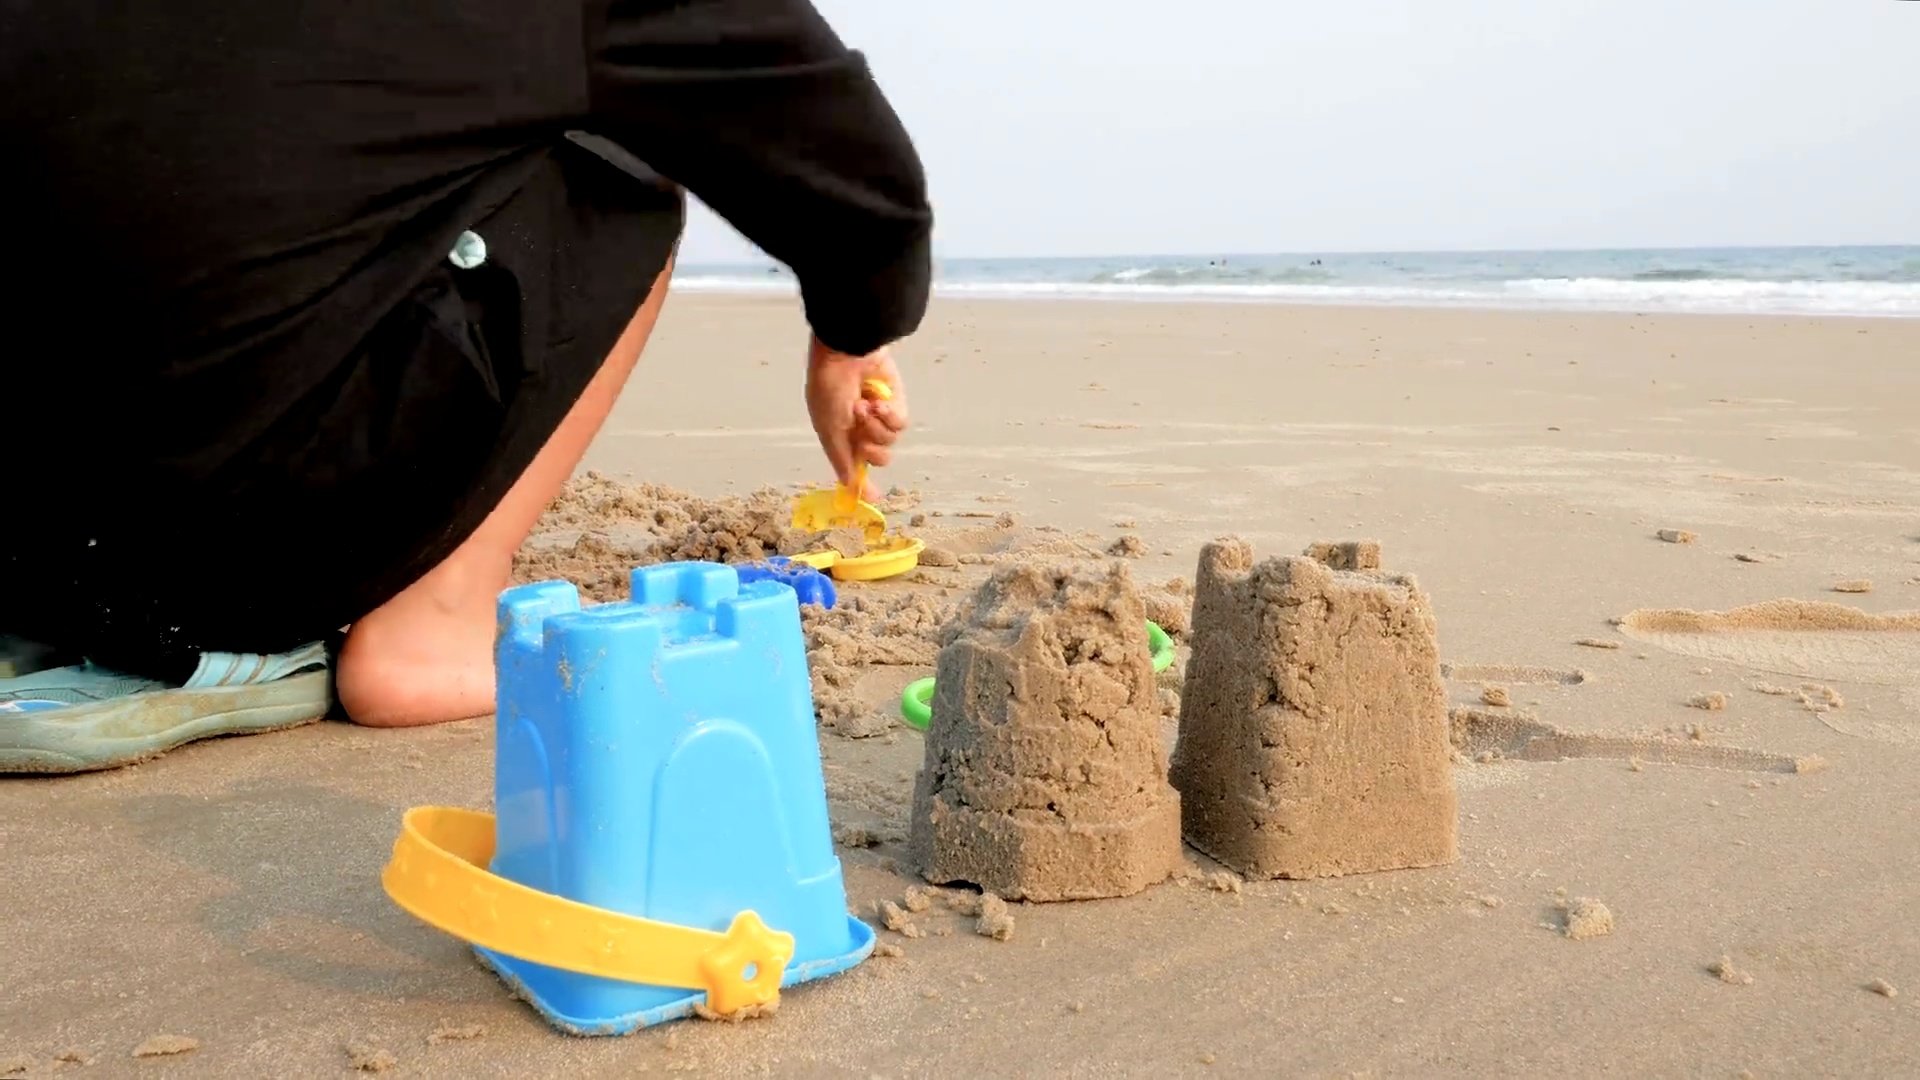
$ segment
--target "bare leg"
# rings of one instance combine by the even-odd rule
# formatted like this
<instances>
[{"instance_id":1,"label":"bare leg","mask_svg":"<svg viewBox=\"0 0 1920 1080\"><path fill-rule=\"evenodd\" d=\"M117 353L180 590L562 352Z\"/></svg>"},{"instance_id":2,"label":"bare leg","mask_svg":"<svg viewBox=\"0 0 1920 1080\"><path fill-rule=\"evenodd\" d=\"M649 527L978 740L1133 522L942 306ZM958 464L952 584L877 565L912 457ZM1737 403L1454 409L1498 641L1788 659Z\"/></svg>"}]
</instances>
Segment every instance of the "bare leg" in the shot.
<instances>
[{"instance_id":1,"label":"bare leg","mask_svg":"<svg viewBox=\"0 0 1920 1080\"><path fill-rule=\"evenodd\" d=\"M418 726L486 715L493 711L495 604L509 581L513 556L576 467L608 415L636 363L654 325L667 292L671 261L587 388L537 456L477 531L432 571L352 626L338 658L337 689L340 705L354 722L375 727Z\"/></svg>"}]
</instances>

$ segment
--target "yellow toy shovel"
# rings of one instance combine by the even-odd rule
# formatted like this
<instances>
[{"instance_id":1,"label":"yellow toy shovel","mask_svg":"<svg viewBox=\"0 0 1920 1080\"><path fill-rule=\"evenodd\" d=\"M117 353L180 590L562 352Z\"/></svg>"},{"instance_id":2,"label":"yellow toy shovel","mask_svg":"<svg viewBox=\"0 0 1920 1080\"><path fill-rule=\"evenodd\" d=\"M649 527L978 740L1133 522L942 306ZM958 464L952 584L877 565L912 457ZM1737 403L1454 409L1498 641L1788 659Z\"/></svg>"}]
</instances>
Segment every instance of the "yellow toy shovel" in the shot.
<instances>
[{"instance_id":1,"label":"yellow toy shovel","mask_svg":"<svg viewBox=\"0 0 1920 1080\"><path fill-rule=\"evenodd\" d=\"M858 497L866 488L868 464L858 461L851 485L807 492L795 500L792 522L794 528L817 532L845 528L859 529L868 548L862 555L844 556L833 550L809 552L794 556L791 560L827 573L841 581L874 581L897 576L915 568L925 542L901 536L888 537L885 517L880 510ZM863 383L864 396L877 400L891 400L891 389L883 380L869 379Z\"/></svg>"},{"instance_id":2,"label":"yellow toy shovel","mask_svg":"<svg viewBox=\"0 0 1920 1080\"><path fill-rule=\"evenodd\" d=\"M812 532L822 532L844 528L858 528L869 543L878 543L886 533L886 520L881 511L860 497L866 486L868 466L864 460L856 463L852 484L828 489L814 489L796 498L793 505L792 527ZM892 399L891 389L882 379L870 378L863 382L864 396L881 401Z\"/></svg>"}]
</instances>

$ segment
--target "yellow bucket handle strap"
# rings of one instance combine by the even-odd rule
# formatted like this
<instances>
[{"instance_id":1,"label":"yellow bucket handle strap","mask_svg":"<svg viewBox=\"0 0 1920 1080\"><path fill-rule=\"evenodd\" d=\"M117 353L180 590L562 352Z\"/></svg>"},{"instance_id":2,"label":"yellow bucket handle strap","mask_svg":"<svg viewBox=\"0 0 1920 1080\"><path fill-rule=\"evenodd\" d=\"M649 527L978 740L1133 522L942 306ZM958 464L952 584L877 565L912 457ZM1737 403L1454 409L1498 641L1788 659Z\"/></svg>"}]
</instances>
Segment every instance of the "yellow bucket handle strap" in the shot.
<instances>
[{"instance_id":1,"label":"yellow bucket handle strap","mask_svg":"<svg viewBox=\"0 0 1920 1080\"><path fill-rule=\"evenodd\" d=\"M505 880L486 869L496 845L493 815L454 807L422 806L408 810L381 880L384 889L399 907L439 930L495 952L567 971L629 982L706 991L708 1008L723 1015L777 1000L784 971L796 948L793 935L769 929L753 911L739 912L725 934L627 915L573 901Z\"/></svg>"}]
</instances>

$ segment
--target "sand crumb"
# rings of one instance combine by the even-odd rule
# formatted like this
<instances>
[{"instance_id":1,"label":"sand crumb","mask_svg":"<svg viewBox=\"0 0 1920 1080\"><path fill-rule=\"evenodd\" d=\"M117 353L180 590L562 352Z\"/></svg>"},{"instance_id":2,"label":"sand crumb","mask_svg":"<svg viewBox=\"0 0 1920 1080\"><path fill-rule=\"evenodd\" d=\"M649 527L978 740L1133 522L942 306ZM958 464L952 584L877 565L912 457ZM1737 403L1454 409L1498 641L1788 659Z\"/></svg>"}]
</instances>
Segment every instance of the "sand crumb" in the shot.
<instances>
[{"instance_id":1,"label":"sand crumb","mask_svg":"<svg viewBox=\"0 0 1920 1080\"><path fill-rule=\"evenodd\" d=\"M1837 690L1824 684L1812 683L1803 683L1799 688L1801 704L1810 711L1817 713L1838 710L1844 707L1844 698Z\"/></svg>"},{"instance_id":2,"label":"sand crumb","mask_svg":"<svg viewBox=\"0 0 1920 1080\"><path fill-rule=\"evenodd\" d=\"M200 1044L197 1038L168 1034L157 1034L140 1043L132 1052L132 1057L141 1058L168 1056L190 1053L198 1049Z\"/></svg>"},{"instance_id":3,"label":"sand crumb","mask_svg":"<svg viewBox=\"0 0 1920 1080\"><path fill-rule=\"evenodd\" d=\"M83 1049L76 1047L71 1047L57 1053L53 1059L56 1064L69 1064L83 1067L93 1065L96 1060L95 1055Z\"/></svg>"},{"instance_id":4,"label":"sand crumb","mask_svg":"<svg viewBox=\"0 0 1920 1080\"><path fill-rule=\"evenodd\" d=\"M778 999L769 1002L748 1005L731 1013L722 1014L711 1009L702 1002L694 1006L695 1015L699 1018L711 1022L721 1022L737 1024L757 1019L770 1018L777 1014L780 1003Z\"/></svg>"},{"instance_id":5,"label":"sand crumb","mask_svg":"<svg viewBox=\"0 0 1920 1080\"><path fill-rule=\"evenodd\" d=\"M1000 941L1008 941L1014 933L1015 921L1005 900L990 892L980 896L979 911L974 927L976 934Z\"/></svg>"},{"instance_id":6,"label":"sand crumb","mask_svg":"<svg viewBox=\"0 0 1920 1080\"><path fill-rule=\"evenodd\" d=\"M1239 875L1227 870L1218 870L1205 875L1202 880L1204 885L1212 891L1227 893L1240 893L1243 889L1244 881Z\"/></svg>"},{"instance_id":7,"label":"sand crumb","mask_svg":"<svg viewBox=\"0 0 1920 1080\"><path fill-rule=\"evenodd\" d=\"M1487 705L1497 707L1507 707L1511 705L1511 694L1507 687L1497 684L1487 684L1482 687L1481 700Z\"/></svg>"},{"instance_id":8,"label":"sand crumb","mask_svg":"<svg viewBox=\"0 0 1920 1080\"><path fill-rule=\"evenodd\" d=\"M883 900L876 906L885 929L899 934L910 939L916 939L924 936L923 931L913 923L908 912L891 900Z\"/></svg>"},{"instance_id":9,"label":"sand crumb","mask_svg":"<svg viewBox=\"0 0 1920 1080\"><path fill-rule=\"evenodd\" d=\"M1793 763L1795 773L1804 775L1823 771L1829 767L1828 762L1821 756L1816 754L1803 756L1795 759Z\"/></svg>"},{"instance_id":10,"label":"sand crumb","mask_svg":"<svg viewBox=\"0 0 1920 1080\"><path fill-rule=\"evenodd\" d=\"M1147 554L1147 546L1139 536L1132 534L1126 534L1115 540L1106 551L1110 556L1126 558L1140 558Z\"/></svg>"},{"instance_id":11,"label":"sand crumb","mask_svg":"<svg viewBox=\"0 0 1920 1080\"><path fill-rule=\"evenodd\" d=\"M1751 985L1755 978L1749 973L1736 968L1730 956L1722 955L1719 959L1707 966L1707 971L1717 977L1721 982L1732 985Z\"/></svg>"},{"instance_id":12,"label":"sand crumb","mask_svg":"<svg viewBox=\"0 0 1920 1080\"><path fill-rule=\"evenodd\" d=\"M1640 772L1644 771L1644 762L1637 756L1629 756L1627 762L1629 770L1635 772Z\"/></svg>"},{"instance_id":13,"label":"sand crumb","mask_svg":"<svg viewBox=\"0 0 1920 1080\"><path fill-rule=\"evenodd\" d=\"M1491 909L1496 909L1502 907L1504 903L1503 899L1497 895L1489 894L1484 894L1476 898L1482 906Z\"/></svg>"},{"instance_id":14,"label":"sand crumb","mask_svg":"<svg viewBox=\"0 0 1920 1080\"><path fill-rule=\"evenodd\" d=\"M932 890L924 886L910 886L906 891L902 901L903 905L908 912L917 913L925 912L931 908L933 901L933 895Z\"/></svg>"},{"instance_id":15,"label":"sand crumb","mask_svg":"<svg viewBox=\"0 0 1920 1080\"><path fill-rule=\"evenodd\" d=\"M1825 684L1808 682L1791 687L1763 682L1757 682L1749 685L1753 691L1770 696L1789 697L1796 699L1802 707L1813 713L1823 713L1844 708L1844 697L1834 688Z\"/></svg>"},{"instance_id":16,"label":"sand crumb","mask_svg":"<svg viewBox=\"0 0 1920 1080\"><path fill-rule=\"evenodd\" d=\"M1745 563L1755 564L1773 561L1774 556L1749 552L1738 552L1733 557L1738 561Z\"/></svg>"},{"instance_id":17,"label":"sand crumb","mask_svg":"<svg viewBox=\"0 0 1920 1080\"><path fill-rule=\"evenodd\" d=\"M899 958L904 956L904 950L898 945L885 941L876 943L873 953L874 957L885 958Z\"/></svg>"},{"instance_id":18,"label":"sand crumb","mask_svg":"<svg viewBox=\"0 0 1920 1080\"><path fill-rule=\"evenodd\" d=\"M1584 940L1611 935L1615 928L1615 919L1609 908L1601 900L1585 897L1580 897L1572 900L1566 907L1564 933L1567 938L1574 940Z\"/></svg>"},{"instance_id":19,"label":"sand crumb","mask_svg":"<svg viewBox=\"0 0 1920 1080\"><path fill-rule=\"evenodd\" d=\"M833 831L834 844L844 847L863 849L877 847L882 843L882 838L875 830L862 826L836 826Z\"/></svg>"},{"instance_id":20,"label":"sand crumb","mask_svg":"<svg viewBox=\"0 0 1920 1080\"><path fill-rule=\"evenodd\" d=\"M920 566L930 568L957 568L960 564L959 557L949 549L935 546L928 546L922 550L918 561Z\"/></svg>"},{"instance_id":21,"label":"sand crumb","mask_svg":"<svg viewBox=\"0 0 1920 1080\"><path fill-rule=\"evenodd\" d=\"M1588 637L1576 639L1574 644L1585 647L1606 650L1617 650L1622 648L1622 643L1615 640Z\"/></svg>"},{"instance_id":22,"label":"sand crumb","mask_svg":"<svg viewBox=\"0 0 1920 1080\"><path fill-rule=\"evenodd\" d=\"M374 1073L385 1072L395 1067L398 1063L397 1058L389 1050L364 1042L357 1042L347 1045L346 1052L349 1066L356 1071Z\"/></svg>"},{"instance_id":23,"label":"sand crumb","mask_svg":"<svg viewBox=\"0 0 1920 1080\"><path fill-rule=\"evenodd\" d=\"M1709 711L1723 711L1727 704L1727 697L1723 692L1713 691L1692 696L1687 702L1688 707Z\"/></svg>"},{"instance_id":24,"label":"sand crumb","mask_svg":"<svg viewBox=\"0 0 1920 1080\"><path fill-rule=\"evenodd\" d=\"M440 1020L426 1038L427 1045L437 1045L448 1042L459 1041L467 1041L484 1037L487 1033L486 1026L478 1023L457 1025L447 1020Z\"/></svg>"},{"instance_id":25,"label":"sand crumb","mask_svg":"<svg viewBox=\"0 0 1920 1080\"><path fill-rule=\"evenodd\" d=\"M1872 582L1867 579L1850 579L1835 583L1832 587L1832 591L1839 593L1852 594L1863 594L1871 592L1873 588Z\"/></svg>"},{"instance_id":26,"label":"sand crumb","mask_svg":"<svg viewBox=\"0 0 1920 1080\"><path fill-rule=\"evenodd\" d=\"M1657 538L1668 543L1679 544L1694 544L1698 539L1698 534L1687 530L1670 528L1663 528L1658 530L1656 534Z\"/></svg>"},{"instance_id":27,"label":"sand crumb","mask_svg":"<svg viewBox=\"0 0 1920 1080\"><path fill-rule=\"evenodd\" d=\"M37 1065L37 1060L33 1056L21 1054L0 1058L0 1078L24 1077Z\"/></svg>"},{"instance_id":28,"label":"sand crumb","mask_svg":"<svg viewBox=\"0 0 1920 1080\"><path fill-rule=\"evenodd\" d=\"M1891 999L1898 996L1898 989L1884 978L1876 978L1865 985L1868 990L1883 997Z\"/></svg>"}]
</instances>

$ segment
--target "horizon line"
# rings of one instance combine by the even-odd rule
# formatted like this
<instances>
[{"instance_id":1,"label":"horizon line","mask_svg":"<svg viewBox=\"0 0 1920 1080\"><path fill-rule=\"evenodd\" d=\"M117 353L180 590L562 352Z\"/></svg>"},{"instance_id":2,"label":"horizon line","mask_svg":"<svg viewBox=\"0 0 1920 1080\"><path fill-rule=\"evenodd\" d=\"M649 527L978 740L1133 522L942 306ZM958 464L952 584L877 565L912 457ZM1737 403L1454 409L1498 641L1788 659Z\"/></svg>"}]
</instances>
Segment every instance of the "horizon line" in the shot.
<instances>
[{"instance_id":1,"label":"horizon line","mask_svg":"<svg viewBox=\"0 0 1920 1080\"><path fill-rule=\"evenodd\" d=\"M1263 258L1279 256L1320 257L1335 256L1557 254L1611 252L1720 252L1920 248L1920 242L1882 242L1874 243L1827 243L1588 246L1330 249L1220 251L1216 250L1103 252L1090 254L992 255L934 253L934 261L980 261L1193 258ZM743 260L688 260L692 265L779 265L778 261L756 251Z\"/></svg>"}]
</instances>

